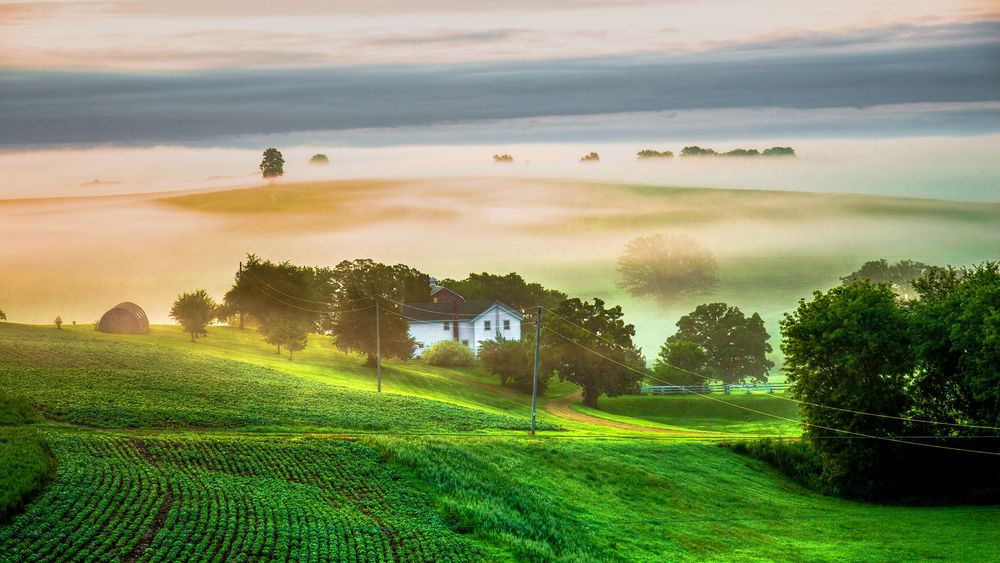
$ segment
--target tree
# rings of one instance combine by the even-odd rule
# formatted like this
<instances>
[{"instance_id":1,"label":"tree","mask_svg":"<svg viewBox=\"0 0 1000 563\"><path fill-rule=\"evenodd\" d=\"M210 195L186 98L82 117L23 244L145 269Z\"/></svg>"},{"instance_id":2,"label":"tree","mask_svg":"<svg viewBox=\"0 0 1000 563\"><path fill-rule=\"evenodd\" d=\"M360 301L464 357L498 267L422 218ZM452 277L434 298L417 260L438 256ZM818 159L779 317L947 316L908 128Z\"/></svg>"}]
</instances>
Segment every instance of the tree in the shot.
<instances>
[{"instance_id":1,"label":"tree","mask_svg":"<svg viewBox=\"0 0 1000 563\"><path fill-rule=\"evenodd\" d=\"M529 340L516 340L506 339L498 335L497 339L480 343L479 355L483 367L491 373L499 376L502 386L508 385L526 393L532 393L534 378L534 341L533 337ZM551 370L539 370L538 393L544 394L552 375ZM544 361L540 363L540 368L546 366Z\"/></svg>"},{"instance_id":2,"label":"tree","mask_svg":"<svg viewBox=\"0 0 1000 563\"><path fill-rule=\"evenodd\" d=\"M618 261L618 269L622 278L617 285L637 297L652 297L664 305L681 297L710 291L717 283L715 259L711 252L686 235L665 235L659 234L630 240Z\"/></svg>"},{"instance_id":3,"label":"tree","mask_svg":"<svg viewBox=\"0 0 1000 563\"><path fill-rule=\"evenodd\" d=\"M708 148L702 148L698 146L689 146L683 148L680 154L681 157L700 156L714 156L718 154L712 149Z\"/></svg>"},{"instance_id":4,"label":"tree","mask_svg":"<svg viewBox=\"0 0 1000 563\"><path fill-rule=\"evenodd\" d=\"M601 160L597 152L592 152L580 158L581 162L595 162Z\"/></svg>"},{"instance_id":5,"label":"tree","mask_svg":"<svg viewBox=\"0 0 1000 563\"><path fill-rule=\"evenodd\" d=\"M894 291L905 298L910 298L916 295L913 285L913 281L922 276L929 266L921 262L910 260L902 260L890 265L885 258L867 262L854 272L841 278L842 284L847 285L859 280L867 280L876 284L886 282L890 283Z\"/></svg>"},{"instance_id":6,"label":"tree","mask_svg":"<svg viewBox=\"0 0 1000 563\"><path fill-rule=\"evenodd\" d=\"M514 161L512 155L506 153L502 155L494 154L493 157L494 162L501 163L508 163Z\"/></svg>"},{"instance_id":7,"label":"tree","mask_svg":"<svg viewBox=\"0 0 1000 563\"><path fill-rule=\"evenodd\" d=\"M704 349L714 378L728 385L745 381L766 382L769 371L774 364L765 356L773 350L767 341L770 337L759 314L755 313L748 319L738 307L731 307L724 303L701 304L692 312L682 317L676 324L679 330L676 334L668 338L668 343L691 342Z\"/></svg>"},{"instance_id":8,"label":"tree","mask_svg":"<svg viewBox=\"0 0 1000 563\"><path fill-rule=\"evenodd\" d=\"M637 391L643 375L644 363L640 350L631 342L635 332L634 325L624 323L621 307L605 308L604 301L595 298L592 303L573 298L563 301L555 311L556 316L546 321L546 325L554 332L547 340L546 364L552 367L561 381L569 381L582 387L584 404L596 409L598 397L603 394L612 397Z\"/></svg>"},{"instance_id":9,"label":"tree","mask_svg":"<svg viewBox=\"0 0 1000 563\"><path fill-rule=\"evenodd\" d=\"M436 343L423 353L421 358L429 364L436 366L450 367L471 366L475 361L475 356L470 348L454 340L443 340Z\"/></svg>"},{"instance_id":10,"label":"tree","mask_svg":"<svg viewBox=\"0 0 1000 563\"><path fill-rule=\"evenodd\" d=\"M55 323L56 328L61 330L61 327L63 323L61 316L57 316L54 320L54 325Z\"/></svg>"},{"instance_id":11,"label":"tree","mask_svg":"<svg viewBox=\"0 0 1000 563\"><path fill-rule=\"evenodd\" d=\"M793 157L796 156L793 147L773 147L764 150L762 154L764 156L789 156Z\"/></svg>"},{"instance_id":12,"label":"tree","mask_svg":"<svg viewBox=\"0 0 1000 563\"><path fill-rule=\"evenodd\" d=\"M650 149L640 150L637 154L637 158L640 160L650 159L667 158L672 158L674 155L672 151L664 151L662 152Z\"/></svg>"},{"instance_id":13,"label":"tree","mask_svg":"<svg viewBox=\"0 0 1000 563\"><path fill-rule=\"evenodd\" d=\"M325 318L322 326L334 336L336 346L341 350L365 354L367 366L374 367L376 356L376 318L374 309L375 301L379 297L381 353L383 357L405 359L412 357L416 343L408 334L408 323L401 315L398 302L429 302L429 276L402 264L391 266L365 259L357 259L353 261L342 261L331 272L334 288L332 296L336 311Z\"/></svg>"},{"instance_id":14,"label":"tree","mask_svg":"<svg viewBox=\"0 0 1000 563\"><path fill-rule=\"evenodd\" d=\"M761 153L756 149L750 149L736 148L720 155L722 156L729 157L752 157L761 156Z\"/></svg>"},{"instance_id":15,"label":"tree","mask_svg":"<svg viewBox=\"0 0 1000 563\"><path fill-rule=\"evenodd\" d=\"M444 279L438 283L461 295L468 300L498 300L517 310L539 305L549 308L555 308L567 297L565 293L552 289L548 289L537 283L527 283L519 274L512 272L505 275L500 275L484 272L480 274L471 273L463 280Z\"/></svg>"},{"instance_id":16,"label":"tree","mask_svg":"<svg viewBox=\"0 0 1000 563\"><path fill-rule=\"evenodd\" d=\"M191 341L195 342L197 336L206 334L206 328L216 317L217 305L204 289L200 289L193 292L187 292L180 295L171 308L169 316L177 321L191 336Z\"/></svg>"},{"instance_id":17,"label":"tree","mask_svg":"<svg viewBox=\"0 0 1000 563\"><path fill-rule=\"evenodd\" d=\"M265 179L273 179L283 175L284 158L279 150L275 148L268 148L263 153L263 158L259 167Z\"/></svg>"},{"instance_id":18,"label":"tree","mask_svg":"<svg viewBox=\"0 0 1000 563\"><path fill-rule=\"evenodd\" d=\"M709 357L705 350L696 343L687 341L667 341L661 346L658 358L652 369L653 375L658 381L671 385L700 385L712 378L712 370L709 364Z\"/></svg>"},{"instance_id":19,"label":"tree","mask_svg":"<svg viewBox=\"0 0 1000 563\"><path fill-rule=\"evenodd\" d=\"M912 306L911 336L915 345L916 374L911 387L916 418L985 426L1000 426L1000 263L989 262L970 269L933 268L914 284L920 297ZM954 433L979 434L975 428L953 428Z\"/></svg>"},{"instance_id":20,"label":"tree","mask_svg":"<svg viewBox=\"0 0 1000 563\"><path fill-rule=\"evenodd\" d=\"M290 355L288 360L292 361L294 352L305 349L307 343L310 326L301 318L281 316L266 324L262 330L266 342L277 347L277 353L280 354L281 346L285 346Z\"/></svg>"},{"instance_id":21,"label":"tree","mask_svg":"<svg viewBox=\"0 0 1000 563\"><path fill-rule=\"evenodd\" d=\"M7 319L7 317L3 310L0 310L0 321L6 321Z\"/></svg>"},{"instance_id":22,"label":"tree","mask_svg":"<svg viewBox=\"0 0 1000 563\"><path fill-rule=\"evenodd\" d=\"M329 159L326 154L313 154L309 161L309 165L325 165L329 164Z\"/></svg>"},{"instance_id":23,"label":"tree","mask_svg":"<svg viewBox=\"0 0 1000 563\"><path fill-rule=\"evenodd\" d=\"M824 293L815 292L811 301L800 300L797 310L785 316L781 323L787 380L795 384L790 393L800 401L800 418L808 424L802 432L820 457L823 480L841 494L868 498L879 495L882 484L892 480L896 457L900 454L899 444L882 440L836 439L845 435L828 429L835 428L870 436L899 436L903 428L897 420L859 415L850 410L899 417L909 409L904 385L914 363L907 317L888 283L874 285L864 279L846 286L838 286ZM823 408L817 405L825 405L845 410Z\"/></svg>"}]
</instances>

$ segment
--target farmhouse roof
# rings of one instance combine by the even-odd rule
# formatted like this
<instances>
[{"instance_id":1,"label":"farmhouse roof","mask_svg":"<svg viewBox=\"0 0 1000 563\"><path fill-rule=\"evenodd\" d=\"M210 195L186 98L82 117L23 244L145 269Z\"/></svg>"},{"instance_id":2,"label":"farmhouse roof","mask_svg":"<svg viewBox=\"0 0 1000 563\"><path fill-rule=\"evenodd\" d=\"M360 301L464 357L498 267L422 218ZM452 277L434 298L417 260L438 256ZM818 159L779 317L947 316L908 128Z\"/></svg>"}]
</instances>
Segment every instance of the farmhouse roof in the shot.
<instances>
[{"instance_id":1,"label":"farmhouse roof","mask_svg":"<svg viewBox=\"0 0 1000 563\"><path fill-rule=\"evenodd\" d=\"M421 321L438 321L455 320L455 315L459 316L456 320L473 320L484 313L497 306L521 319L523 315L499 301L491 301L483 300L479 301L420 303L404 304L402 310L403 314L412 320Z\"/></svg>"}]
</instances>

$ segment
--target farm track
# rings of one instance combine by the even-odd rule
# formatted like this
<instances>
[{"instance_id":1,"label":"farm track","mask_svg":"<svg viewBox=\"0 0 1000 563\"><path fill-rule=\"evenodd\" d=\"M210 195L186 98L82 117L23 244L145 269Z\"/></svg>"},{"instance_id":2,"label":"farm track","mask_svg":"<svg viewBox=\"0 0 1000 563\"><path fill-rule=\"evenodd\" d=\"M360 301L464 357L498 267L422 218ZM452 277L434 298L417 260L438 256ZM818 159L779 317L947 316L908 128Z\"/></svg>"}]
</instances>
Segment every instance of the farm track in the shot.
<instances>
[{"instance_id":1,"label":"farm track","mask_svg":"<svg viewBox=\"0 0 1000 563\"><path fill-rule=\"evenodd\" d=\"M545 406L546 411L558 417L584 423L625 430L666 434L683 435L698 435L703 434L698 432L677 431L643 426L609 420L581 413L573 410L569 407L582 397L582 389L570 394L550 400Z\"/></svg>"}]
</instances>

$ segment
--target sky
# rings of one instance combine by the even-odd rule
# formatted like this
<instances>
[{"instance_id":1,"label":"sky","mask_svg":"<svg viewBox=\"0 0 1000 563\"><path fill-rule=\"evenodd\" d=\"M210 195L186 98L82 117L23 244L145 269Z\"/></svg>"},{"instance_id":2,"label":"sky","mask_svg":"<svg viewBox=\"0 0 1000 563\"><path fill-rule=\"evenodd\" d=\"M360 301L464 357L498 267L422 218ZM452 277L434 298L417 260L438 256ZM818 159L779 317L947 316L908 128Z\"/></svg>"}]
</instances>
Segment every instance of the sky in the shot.
<instances>
[{"instance_id":1,"label":"sky","mask_svg":"<svg viewBox=\"0 0 1000 563\"><path fill-rule=\"evenodd\" d=\"M1000 132L1000 5L993 1L844 1L826 5L792 1L560 1L467 2L377 0L363 3L319 0L198 2L193 0L0 2L0 150L107 146L144 147L161 145L250 147L273 138L292 145L325 142L343 146L510 142L547 142L661 139L665 131L694 138L871 138L987 135Z\"/></svg>"}]
</instances>

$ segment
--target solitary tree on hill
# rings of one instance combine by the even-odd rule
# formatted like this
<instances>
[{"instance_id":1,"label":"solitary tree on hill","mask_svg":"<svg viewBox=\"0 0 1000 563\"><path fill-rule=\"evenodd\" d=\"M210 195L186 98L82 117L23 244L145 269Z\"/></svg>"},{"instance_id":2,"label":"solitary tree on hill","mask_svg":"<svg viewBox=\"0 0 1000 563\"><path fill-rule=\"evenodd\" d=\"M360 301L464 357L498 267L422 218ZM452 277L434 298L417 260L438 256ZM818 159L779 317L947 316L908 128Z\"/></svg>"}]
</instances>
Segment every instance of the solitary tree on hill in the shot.
<instances>
[{"instance_id":1,"label":"solitary tree on hill","mask_svg":"<svg viewBox=\"0 0 1000 563\"><path fill-rule=\"evenodd\" d=\"M195 342L197 336L207 334L205 328L215 319L217 305L203 288L195 291L180 295L173 305L169 315L182 325L185 331L191 335L191 341Z\"/></svg>"},{"instance_id":2,"label":"solitary tree on hill","mask_svg":"<svg viewBox=\"0 0 1000 563\"><path fill-rule=\"evenodd\" d=\"M61 316L56 316L54 320L54 325L55 323L56 328L61 330L61 327L63 323Z\"/></svg>"},{"instance_id":3,"label":"solitary tree on hill","mask_svg":"<svg viewBox=\"0 0 1000 563\"><path fill-rule=\"evenodd\" d=\"M315 154L310 158L309 163L312 165L325 165L329 164L329 158L324 154Z\"/></svg>"},{"instance_id":4,"label":"solitary tree on hill","mask_svg":"<svg viewBox=\"0 0 1000 563\"><path fill-rule=\"evenodd\" d=\"M263 158L259 167L265 179L273 179L283 175L283 171L284 159L281 153L278 149L272 147L267 149L263 153Z\"/></svg>"},{"instance_id":5,"label":"solitary tree on hill","mask_svg":"<svg viewBox=\"0 0 1000 563\"><path fill-rule=\"evenodd\" d=\"M4 321L8 320L7 319L6 315L3 310L0 310L0 320Z\"/></svg>"}]
</instances>

